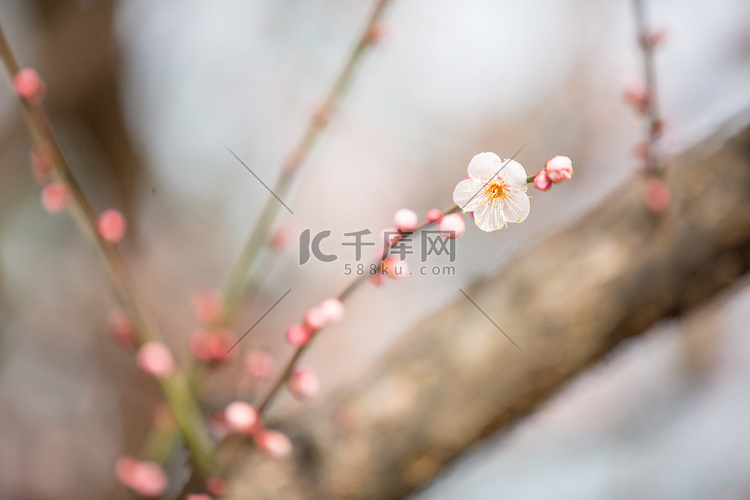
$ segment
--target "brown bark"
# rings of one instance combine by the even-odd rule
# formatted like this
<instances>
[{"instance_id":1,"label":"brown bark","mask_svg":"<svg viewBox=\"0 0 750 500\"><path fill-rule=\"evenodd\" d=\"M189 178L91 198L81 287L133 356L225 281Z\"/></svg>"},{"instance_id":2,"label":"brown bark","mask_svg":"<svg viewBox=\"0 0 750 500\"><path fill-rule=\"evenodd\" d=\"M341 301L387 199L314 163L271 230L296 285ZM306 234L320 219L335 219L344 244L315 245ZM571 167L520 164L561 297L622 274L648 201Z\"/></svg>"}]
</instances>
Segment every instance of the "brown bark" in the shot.
<instances>
[{"instance_id":1,"label":"brown bark","mask_svg":"<svg viewBox=\"0 0 750 500\"><path fill-rule=\"evenodd\" d=\"M639 334L662 319L683 314L699 305L750 269L750 128L746 128L724 143L721 134L680 157L671 169L668 181L674 197L669 212L654 215L643 205L643 179L638 176L565 231L537 245L499 273L465 289L466 293L520 345L527 355L521 353L462 295L424 321L399 344L370 377L358 384L346 394L301 418L292 418L286 428L296 445L294 457L285 462L274 462L251 454L239 469L233 484L233 498L400 498L434 478L450 460L460 455L469 445L528 414L570 378L605 355L623 339Z\"/></svg>"}]
</instances>

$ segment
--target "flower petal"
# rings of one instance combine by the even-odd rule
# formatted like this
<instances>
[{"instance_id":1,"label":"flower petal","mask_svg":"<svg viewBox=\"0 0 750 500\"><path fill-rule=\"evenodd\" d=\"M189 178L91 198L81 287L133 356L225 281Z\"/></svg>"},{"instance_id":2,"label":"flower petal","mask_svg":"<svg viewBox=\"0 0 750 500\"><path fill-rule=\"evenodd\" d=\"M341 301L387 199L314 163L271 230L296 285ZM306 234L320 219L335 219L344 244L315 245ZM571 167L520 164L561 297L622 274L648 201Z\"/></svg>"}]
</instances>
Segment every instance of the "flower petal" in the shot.
<instances>
[{"instance_id":1,"label":"flower petal","mask_svg":"<svg viewBox=\"0 0 750 500\"><path fill-rule=\"evenodd\" d=\"M507 222L523 222L527 217L530 210L530 203L528 195L523 190L514 190L505 198L505 202L503 208L503 213Z\"/></svg>"},{"instance_id":2,"label":"flower petal","mask_svg":"<svg viewBox=\"0 0 750 500\"><path fill-rule=\"evenodd\" d=\"M526 186L527 182L527 175L525 170L522 165L514 160L507 160L503 164L507 163L500 173L499 176L503 181L511 185L517 186L521 188Z\"/></svg>"},{"instance_id":3,"label":"flower petal","mask_svg":"<svg viewBox=\"0 0 750 500\"><path fill-rule=\"evenodd\" d=\"M478 227L484 231L489 232L494 231L501 228L504 224L500 210L499 204L496 200L488 204L482 204L478 206L474 213L474 220Z\"/></svg>"},{"instance_id":4,"label":"flower petal","mask_svg":"<svg viewBox=\"0 0 750 500\"><path fill-rule=\"evenodd\" d=\"M474 197L484 184L481 180L471 178L460 181L457 185L453 193L453 200L455 204L465 211L473 211L474 207L479 196Z\"/></svg>"},{"instance_id":5,"label":"flower petal","mask_svg":"<svg viewBox=\"0 0 750 500\"><path fill-rule=\"evenodd\" d=\"M482 180L484 182L489 181L502 167L501 159L494 153L488 152L484 152L474 156L468 166L468 173L470 177Z\"/></svg>"}]
</instances>

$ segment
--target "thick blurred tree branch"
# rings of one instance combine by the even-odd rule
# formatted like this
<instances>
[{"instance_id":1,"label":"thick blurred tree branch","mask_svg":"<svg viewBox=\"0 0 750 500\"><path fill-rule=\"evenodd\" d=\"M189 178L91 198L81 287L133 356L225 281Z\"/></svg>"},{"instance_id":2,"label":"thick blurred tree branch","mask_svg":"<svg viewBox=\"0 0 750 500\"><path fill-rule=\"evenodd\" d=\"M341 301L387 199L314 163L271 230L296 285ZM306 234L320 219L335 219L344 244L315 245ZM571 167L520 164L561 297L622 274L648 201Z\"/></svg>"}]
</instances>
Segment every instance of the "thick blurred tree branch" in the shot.
<instances>
[{"instance_id":1,"label":"thick blurred tree branch","mask_svg":"<svg viewBox=\"0 0 750 500\"><path fill-rule=\"evenodd\" d=\"M252 453L237 470L231 498L400 498L433 479L447 462L461 454L469 445L528 414L572 377L611 351L622 340L642 333L657 322L689 312L750 270L750 127L727 139L729 132L717 135L677 159L667 178L674 198L668 213L654 214L643 205L643 177L637 176L579 222L528 251L499 274L467 288L466 292L521 345L527 355L522 354L456 289L456 300L425 320L399 344L370 377L332 402L290 419L286 430L295 439L296 453L288 462L274 462Z\"/></svg>"}]
</instances>

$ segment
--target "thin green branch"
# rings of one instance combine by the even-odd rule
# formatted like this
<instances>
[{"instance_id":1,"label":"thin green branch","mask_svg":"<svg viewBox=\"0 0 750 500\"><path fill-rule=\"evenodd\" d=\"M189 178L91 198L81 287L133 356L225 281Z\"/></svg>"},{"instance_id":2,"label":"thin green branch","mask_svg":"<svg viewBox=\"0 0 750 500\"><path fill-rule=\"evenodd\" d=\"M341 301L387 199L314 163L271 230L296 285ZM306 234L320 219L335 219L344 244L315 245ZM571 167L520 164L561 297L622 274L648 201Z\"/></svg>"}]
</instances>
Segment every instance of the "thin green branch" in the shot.
<instances>
[{"instance_id":1,"label":"thin green branch","mask_svg":"<svg viewBox=\"0 0 750 500\"><path fill-rule=\"evenodd\" d=\"M373 46L375 30L382 17L389 0L377 0L376 5L359 37L357 42L316 115L311 121L307 129L295 147L287 158L279 179L272 190L279 198L285 199L301 166L307 158L312 148L326 128L338 105L348 89L368 47ZM275 198L269 197L254 228L238 258L229 271L228 278L222 290L222 295L226 308L226 323L231 324L236 317L243 294L249 283L256 281L253 276L262 268L258 261L261 255L267 250L269 232L283 205Z\"/></svg>"},{"instance_id":2,"label":"thin green branch","mask_svg":"<svg viewBox=\"0 0 750 500\"><path fill-rule=\"evenodd\" d=\"M118 298L128 311L136 329L138 344L161 338L157 330L147 315L138 298L132 278L123 259L116 246L104 240L97 230L97 216L91 204L75 178L51 126L50 121L43 107L21 99L26 120L32 135L36 141L44 141L50 146L55 175L68 186L72 195L72 212L79 227L93 244L105 264L110 280ZM159 382L163 392L177 419L181 432L197 466L204 470L210 470L214 467L211 455L212 443L196 402L190 392L184 376L177 370L172 376L160 378ZM12 79L19 71L20 67L0 26L0 58L10 74Z\"/></svg>"},{"instance_id":3,"label":"thin green branch","mask_svg":"<svg viewBox=\"0 0 750 500\"><path fill-rule=\"evenodd\" d=\"M221 324L228 326L234 323L242 302L249 289L255 286L260 280L258 272L264 267L262 261L267 254L270 230L283 206L277 198L285 199L289 192L300 168L308 156L312 148L327 127L331 117L353 81L356 70L368 48L375 42L375 30L382 17L386 6L391 0L376 0L376 5L360 34L353 50L349 55L322 104L318 115L314 117L301 138L286 160L278 180L271 190L276 196L269 196L254 227L237 259L231 267L221 293L226 312ZM199 393L201 384L206 372L200 369L200 363L194 363L188 370L190 383L195 393ZM176 440L160 439L160 448L166 457L166 451L176 445Z\"/></svg>"},{"instance_id":4,"label":"thin green branch","mask_svg":"<svg viewBox=\"0 0 750 500\"><path fill-rule=\"evenodd\" d=\"M284 368L279 376L274 382L263 398L258 406L258 413L264 413L283 385L290 377L299 359L311 344L321 330L317 330L306 344L296 347L290 359L285 363ZM389 251L399 242L411 239L413 235L436 222L424 219L418 223L414 231L406 234L399 238L395 238L389 242L388 252L384 252L383 257L372 262L378 269L388 257ZM351 296L369 279L369 275L366 273L361 276L357 276L337 297L343 303ZM452 206L441 212L443 216L454 213L459 212L461 208L456 205Z\"/></svg>"}]
</instances>

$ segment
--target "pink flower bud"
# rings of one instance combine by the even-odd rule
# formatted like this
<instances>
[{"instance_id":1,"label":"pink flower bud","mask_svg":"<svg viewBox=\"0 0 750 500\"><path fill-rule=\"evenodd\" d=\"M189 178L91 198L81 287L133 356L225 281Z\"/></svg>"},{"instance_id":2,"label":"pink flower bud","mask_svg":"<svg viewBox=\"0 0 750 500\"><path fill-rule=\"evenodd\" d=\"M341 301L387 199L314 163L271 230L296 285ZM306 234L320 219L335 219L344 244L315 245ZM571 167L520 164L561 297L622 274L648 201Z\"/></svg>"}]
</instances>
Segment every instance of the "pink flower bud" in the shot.
<instances>
[{"instance_id":1,"label":"pink flower bud","mask_svg":"<svg viewBox=\"0 0 750 500\"><path fill-rule=\"evenodd\" d=\"M306 344L310 339L312 335L312 331L305 326L297 325L291 325L287 330L285 335L288 342L293 346L300 347Z\"/></svg>"},{"instance_id":2,"label":"pink flower bud","mask_svg":"<svg viewBox=\"0 0 750 500\"><path fill-rule=\"evenodd\" d=\"M275 250L283 250L287 248L292 240L292 228L291 223L284 221L279 224L273 231L269 240L269 246Z\"/></svg>"},{"instance_id":3,"label":"pink flower bud","mask_svg":"<svg viewBox=\"0 0 750 500\"><path fill-rule=\"evenodd\" d=\"M244 363L245 371L252 376L260 379L264 379L272 376L276 367L276 363L273 357L268 352L261 350L252 350L245 356Z\"/></svg>"},{"instance_id":4,"label":"pink flower bud","mask_svg":"<svg viewBox=\"0 0 750 500\"><path fill-rule=\"evenodd\" d=\"M460 214L454 213L444 216L439 223L438 228L442 236L454 239L456 239L463 235L465 231L465 222L463 217Z\"/></svg>"},{"instance_id":5,"label":"pink flower bud","mask_svg":"<svg viewBox=\"0 0 750 500\"><path fill-rule=\"evenodd\" d=\"M213 288L205 288L197 291L193 296L192 301L193 312L196 318L201 324L209 326L214 325L218 325L223 319L225 311L224 305L219 291Z\"/></svg>"},{"instance_id":6,"label":"pink flower bud","mask_svg":"<svg viewBox=\"0 0 750 500\"><path fill-rule=\"evenodd\" d=\"M670 189L666 183L657 178L650 178L646 183L644 191L644 200L648 208L655 212L660 212L666 209L669 205L671 197Z\"/></svg>"},{"instance_id":7,"label":"pink flower bud","mask_svg":"<svg viewBox=\"0 0 750 500\"><path fill-rule=\"evenodd\" d=\"M201 329L196 329L191 333L188 343L190 350L195 357L205 362L212 363L216 363L224 360L226 354L227 359L233 357L235 351L229 351L236 342L236 338L232 331L225 329L215 329L211 330Z\"/></svg>"},{"instance_id":8,"label":"pink flower bud","mask_svg":"<svg viewBox=\"0 0 750 500\"><path fill-rule=\"evenodd\" d=\"M258 433L255 438L255 441L259 448L266 452L275 458L283 458L289 456L292 450L292 445L287 436L278 431L266 429Z\"/></svg>"},{"instance_id":9,"label":"pink flower bud","mask_svg":"<svg viewBox=\"0 0 750 500\"><path fill-rule=\"evenodd\" d=\"M313 114L312 118L314 126L321 128L326 126L329 122L332 116L332 109L327 104L323 103L324 104L319 105Z\"/></svg>"},{"instance_id":10,"label":"pink flower bud","mask_svg":"<svg viewBox=\"0 0 750 500\"><path fill-rule=\"evenodd\" d=\"M548 176L547 171L543 169L534 177L534 186L538 189L542 191L546 191L552 188L552 183Z\"/></svg>"},{"instance_id":11,"label":"pink flower bud","mask_svg":"<svg viewBox=\"0 0 750 500\"><path fill-rule=\"evenodd\" d=\"M258 413L254 407L243 401L234 401L226 407L224 413L227 424L231 432L244 435L251 435L255 432L259 419Z\"/></svg>"},{"instance_id":12,"label":"pink flower bud","mask_svg":"<svg viewBox=\"0 0 750 500\"><path fill-rule=\"evenodd\" d=\"M71 198L71 194L67 185L59 182L53 182L44 187L41 194L41 203L45 210L51 213L57 213L63 211L69 203Z\"/></svg>"},{"instance_id":13,"label":"pink flower bud","mask_svg":"<svg viewBox=\"0 0 750 500\"><path fill-rule=\"evenodd\" d=\"M408 209L400 209L395 213L394 218L394 222L397 228L403 232L407 233L412 232L416 229L418 222L418 218L417 214L413 211Z\"/></svg>"},{"instance_id":14,"label":"pink flower bud","mask_svg":"<svg viewBox=\"0 0 750 500\"><path fill-rule=\"evenodd\" d=\"M559 183L572 178L573 172L572 162L570 158L565 156L558 156L553 157L546 162L545 166L545 170L549 179L553 183Z\"/></svg>"},{"instance_id":15,"label":"pink flower bud","mask_svg":"<svg viewBox=\"0 0 750 500\"><path fill-rule=\"evenodd\" d=\"M115 463L115 471L117 476L121 483L127 485L132 477L133 473L139 462L138 460L133 457L129 456L122 456L117 459Z\"/></svg>"},{"instance_id":16,"label":"pink flower bud","mask_svg":"<svg viewBox=\"0 0 750 500\"><path fill-rule=\"evenodd\" d=\"M21 69L15 76L13 82L15 91L18 96L32 104L40 104L44 97L46 90L44 83L34 69L26 68L28 69Z\"/></svg>"},{"instance_id":17,"label":"pink flower bud","mask_svg":"<svg viewBox=\"0 0 750 500\"><path fill-rule=\"evenodd\" d=\"M645 160L649 158L650 152L650 146L648 142L644 141L637 141L633 146L632 151L635 157Z\"/></svg>"},{"instance_id":18,"label":"pink flower bud","mask_svg":"<svg viewBox=\"0 0 750 500\"><path fill-rule=\"evenodd\" d=\"M374 45L381 41L385 34L385 30L383 26L379 24L375 24L368 29L363 39L364 43L370 45Z\"/></svg>"},{"instance_id":19,"label":"pink flower bud","mask_svg":"<svg viewBox=\"0 0 750 500\"><path fill-rule=\"evenodd\" d=\"M658 136L662 134L664 130L665 126L664 120L658 119L653 122L652 127L652 131L655 136Z\"/></svg>"},{"instance_id":20,"label":"pink flower bud","mask_svg":"<svg viewBox=\"0 0 750 500\"><path fill-rule=\"evenodd\" d=\"M189 494L184 498L187 500L213 500L213 497L207 494Z\"/></svg>"},{"instance_id":21,"label":"pink flower bud","mask_svg":"<svg viewBox=\"0 0 750 500\"><path fill-rule=\"evenodd\" d=\"M327 298L319 305L319 309L321 309L325 315L328 323L338 322L342 317L344 313L344 305L339 299L335 298Z\"/></svg>"},{"instance_id":22,"label":"pink flower bud","mask_svg":"<svg viewBox=\"0 0 750 500\"><path fill-rule=\"evenodd\" d=\"M641 80L632 80L626 84L623 92L623 96L626 102L630 103L639 113L646 114L651 102L651 91L647 84Z\"/></svg>"},{"instance_id":23,"label":"pink flower bud","mask_svg":"<svg viewBox=\"0 0 750 500\"><path fill-rule=\"evenodd\" d=\"M171 375L174 370L174 360L170 351L165 344L157 341L150 341L141 346L137 355L137 362L140 368L145 372L155 377L165 377Z\"/></svg>"},{"instance_id":24,"label":"pink flower bud","mask_svg":"<svg viewBox=\"0 0 750 500\"><path fill-rule=\"evenodd\" d=\"M124 217L118 210L110 209L101 214L98 219L98 229L100 234L104 240L111 243L115 243L121 240L126 231L126 222Z\"/></svg>"},{"instance_id":25,"label":"pink flower bud","mask_svg":"<svg viewBox=\"0 0 750 500\"><path fill-rule=\"evenodd\" d=\"M426 215L427 219L431 222L435 222L440 220L442 217L442 213L439 209L435 209L433 208L428 211Z\"/></svg>"},{"instance_id":26,"label":"pink flower bud","mask_svg":"<svg viewBox=\"0 0 750 500\"><path fill-rule=\"evenodd\" d=\"M312 332L316 331L324 327L328 322L328 316L323 310L318 307L313 307L308 310L305 315L303 321L303 326Z\"/></svg>"},{"instance_id":27,"label":"pink flower bud","mask_svg":"<svg viewBox=\"0 0 750 500\"><path fill-rule=\"evenodd\" d=\"M125 311L120 308L115 308L110 312L109 319L109 325L111 333L117 342L126 347L131 348L136 348L136 340L135 331L132 323Z\"/></svg>"},{"instance_id":28,"label":"pink flower bud","mask_svg":"<svg viewBox=\"0 0 750 500\"><path fill-rule=\"evenodd\" d=\"M124 485L139 495L147 497L155 497L161 495L166 491L168 484L168 478L161 466L153 462L147 461L140 461L131 457L126 456L120 458L116 461L115 470L119 481Z\"/></svg>"},{"instance_id":29,"label":"pink flower bud","mask_svg":"<svg viewBox=\"0 0 750 500\"><path fill-rule=\"evenodd\" d=\"M209 476L205 481L205 486L207 491L212 494L216 496L221 496L226 494L228 487L226 481L220 477L216 476Z\"/></svg>"},{"instance_id":30,"label":"pink flower bud","mask_svg":"<svg viewBox=\"0 0 750 500\"><path fill-rule=\"evenodd\" d=\"M319 392L320 384L315 372L310 369L302 367L297 367L290 377L287 383L290 391L294 396L302 399L314 396Z\"/></svg>"},{"instance_id":31,"label":"pink flower bud","mask_svg":"<svg viewBox=\"0 0 750 500\"><path fill-rule=\"evenodd\" d=\"M659 28L648 31L639 37L639 42L642 47L648 49L654 49L661 46L665 43L667 36L666 32L663 28Z\"/></svg>"},{"instance_id":32,"label":"pink flower bud","mask_svg":"<svg viewBox=\"0 0 750 500\"><path fill-rule=\"evenodd\" d=\"M402 279L409 275L409 272L407 263L395 257L388 257L382 264L382 274L388 278L397 279Z\"/></svg>"}]
</instances>

